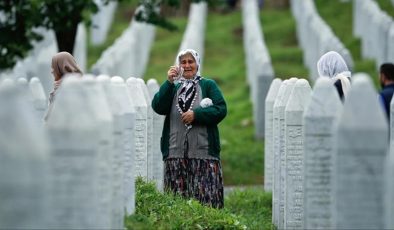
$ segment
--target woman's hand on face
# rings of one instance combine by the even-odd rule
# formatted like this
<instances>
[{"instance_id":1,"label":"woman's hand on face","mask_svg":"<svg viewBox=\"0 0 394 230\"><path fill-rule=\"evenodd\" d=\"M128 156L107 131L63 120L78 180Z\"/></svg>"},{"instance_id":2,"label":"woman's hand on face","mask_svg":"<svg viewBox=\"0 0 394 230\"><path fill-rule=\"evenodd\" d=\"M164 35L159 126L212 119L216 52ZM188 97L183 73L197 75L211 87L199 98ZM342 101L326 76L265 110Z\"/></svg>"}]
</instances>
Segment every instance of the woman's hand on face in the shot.
<instances>
[{"instance_id":1,"label":"woman's hand on face","mask_svg":"<svg viewBox=\"0 0 394 230\"><path fill-rule=\"evenodd\" d=\"M178 70L177 66L171 66L167 73L167 78L170 83L173 83L174 82L174 78L176 78L178 74Z\"/></svg>"},{"instance_id":2,"label":"woman's hand on face","mask_svg":"<svg viewBox=\"0 0 394 230\"><path fill-rule=\"evenodd\" d=\"M181 117L183 123L186 124L191 124L194 120L194 112L192 110L188 110L188 111L182 114Z\"/></svg>"}]
</instances>

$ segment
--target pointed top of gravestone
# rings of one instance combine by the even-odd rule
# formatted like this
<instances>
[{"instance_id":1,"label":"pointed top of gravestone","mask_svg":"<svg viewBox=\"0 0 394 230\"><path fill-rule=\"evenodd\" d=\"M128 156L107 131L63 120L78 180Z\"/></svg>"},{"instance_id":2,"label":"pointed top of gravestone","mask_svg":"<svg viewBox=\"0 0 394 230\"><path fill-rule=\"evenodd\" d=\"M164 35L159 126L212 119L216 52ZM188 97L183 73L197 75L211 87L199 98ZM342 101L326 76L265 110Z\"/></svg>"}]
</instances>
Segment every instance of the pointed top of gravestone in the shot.
<instances>
[{"instance_id":1,"label":"pointed top of gravestone","mask_svg":"<svg viewBox=\"0 0 394 230\"><path fill-rule=\"evenodd\" d=\"M1 87L4 88L14 87L15 85L15 81L13 79L8 78L4 79L1 83Z\"/></svg>"},{"instance_id":2,"label":"pointed top of gravestone","mask_svg":"<svg viewBox=\"0 0 394 230\"><path fill-rule=\"evenodd\" d=\"M130 114L135 114L136 112L134 106L135 106L133 101L128 92L128 90L123 78L122 78L118 76L115 76L111 78L111 83L114 87L115 91L114 96L118 98L119 103L121 103L125 113ZM133 122L131 121L127 121L128 123Z\"/></svg>"},{"instance_id":3,"label":"pointed top of gravestone","mask_svg":"<svg viewBox=\"0 0 394 230\"><path fill-rule=\"evenodd\" d=\"M274 102L278 93L280 87L282 82L282 80L278 78L275 78L272 82L271 84L265 100Z\"/></svg>"},{"instance_id":4,"label":"pointed top of gravestone","mask_svg":"<svg viewBox=\"0 0 394 230\"><path fill-rule=\"evenodd\" d=\"M125 82L123 78L119 76L115 76L111 78L111 82L117 84L124 84Z\"/></svg>"},{"instance_id":5,"label":"pointed top of gravestone","mask_svg":"<svg viewBox=\"0 0 394 230\"><path fill-rule=\"evenodd\" d=\"M109 83L111 80L109 76L107 75L99 75L98 77L97 75L97 80L101 82Z\"/></svg>"},{"instance_id":6,"label":"pointed top of gravestone","mask_svg":"<svg viewBox=\"0 0 394 230\"><path fill-rule=\"evenodd\" d=\"M17 83L18 85L22 85L27 87L28 83L27 79L25 78L21 78L23 77L17 79Z\"/></svg>"},{"instance_id":7,"label":"pointed top of gravestone","mask_svg":"<svg viewBox=\"0 0 394 230\"><path fill-rule=\"evenodd\" d=\"M294 87L292 91L289 96L289 98L286 104L286 108L285 111L303 111L309 101L311 92L312 90L307 80L303 79L298 79L294 85Z\"/></svg>"},{"instance_id":8,"label":"pointed top of gravestone","mask_svg":"<svg viewBox=\"0 0 394 230\"><path fill-rule=\"evenodd\" d=\"M47 106L46 97L43 87L40 81L37 77L34 77L30 79L29 87L34 101L34 105L36 109L41 109L45 110Z\"/></svg>"},{"instance_id":9,"label":"pointed top of gravestone","mask_svg":"<svg viewBox=\"0 0 394 230\"><path fill-rule=\"evenodd\" d=\"M282 95L279 99L280 99L279 102L278 106L284 108L286 107L287 102L296 82L297 82L297 78L293 78L295 77L291 78L290 78L285 85L284 91ZM276 105L276 100L275 103ZM275 108L275 105L274 106Z\"/></svg>"},{"instance_id":10,"label":"pointed top of gravestone","mask_svg":"<svg viewBox=\"0 0 394 230\"><path fill-rule=\"evenodd\" d=\"M281 84L278 90L278 92L274 102L274 108L277 107L279 107L279 102L283 96L283 95L286 90L287 86L289 82L288 80L284 80Z\"/></svg>"},{"instance_id":11,"label":"pointed top of gravestone","mask_svg":"<svg viewBox=\"0 0 394 230\"><path fill-rule=\"evenodd\" d=\"M310 102L307 106L305 110L304 115L306 117L326 116L327 117L339 117L343 107L342 103L338 94L334 86L329 78L323 77L319 77L316 82L313 89L311 96Z\"/></svg>"},{"instance_id":12,"label":"pointed top of gravestone","mask_svg":"<svg viewBox=\"0 0 394 230\"><path fill-rule=\"evenodd\" d=\"M357 74L353 76L352 87L344 104L343 112L339 120L339 127L344 127L348 128L361 129L381 130L388 129L387 119L386 118L381 104L379 104L378 95L372 84L371 80L369 76L365 74Z\"/></svg>"},{"instance_id":13,"label":"pointed top of gravestone","mask_svg":"<svg viewBox=\"0 0 394 230\"><path fill-rule=\"evenodd\" d=\"M144 93L141 87L139 87L139 84L136 78L132 77L131 77L126 80L126 83L130 97L133 101L133 104L138 107L146 107L147 105L147 101L146 101Z\"/></svg>"},{"instance_id":14,"label":"pointed top of gravestone","mask_svg":"<svg viewBox=\"0 0 394 230\"><path fill-rule=\"evenodd\" d=\"M57 127L62 129L66 127L69 129L77 129L92 128L96 126L96 119L97 115L91 112L90 106L87 106L89 102L88 96L89 92L85 90L82 84L81 78L76 75L72 76L69 76L64 79L61 86L58 91L56 99L53 104L53 107L50 116L48 117L47 124L49 128Z\"/></svg>"},{"instance_id":15,"label":"pointed top of gravestone","mask_svg":"<svg viewBox=\"0 0 394 230\"><path fill-rule=\"evenodd\" d=\"M158 83L156 79L151 78L151 79L148 80L146 84L148 85L148 86L153 84L158 85Z\"/></svg>"},{"instance_id":16,"label":"pointed top of gravestone","mask_svg":"<svg viewBox=\"0 0 394 230\"><path fill-rule=\"evenodd\" d=\"M147 86L149 93L151 99L153 99L154 95L158 92L160 87L156 79L149 79L147 82Z\"/></svg>"}]
</instances>

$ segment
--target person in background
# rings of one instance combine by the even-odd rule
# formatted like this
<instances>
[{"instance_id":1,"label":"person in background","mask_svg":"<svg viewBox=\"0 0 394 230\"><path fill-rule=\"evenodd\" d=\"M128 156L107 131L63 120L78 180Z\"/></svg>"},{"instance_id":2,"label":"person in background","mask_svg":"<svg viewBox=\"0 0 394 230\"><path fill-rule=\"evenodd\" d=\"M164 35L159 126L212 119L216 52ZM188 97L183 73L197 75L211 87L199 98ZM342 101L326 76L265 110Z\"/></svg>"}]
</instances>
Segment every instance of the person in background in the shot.
<instances>
[{"instance_id":1,"label":"person in background","mask_svg":"<svg viewBox=\"0 0 394 230\"><path fill-rule=\"evenodd\" d=\"M379 80L382 88L380 92L379 93L379 99L381 102L383 106L387 116L388 120L390 120L390 105L394 90L394 64L392 63L385 63L380 66Z\"/></svg>"},{"instance_id":2,"label":"person in background","mask_svg":"<svg viewBox=\"0 0 394 230\"><path fill-rule=\"evenodd\" d=\"M59 52L52 57L52 61L51 66L52 71L51 71L54 78L54 87L52 91L50 92L48 100L48 109L46 114L44 118L45 122L47 120L52 108L53 102L54 102L56 93L61 84L63 76L69 73L76 73L81 75L83 74L76 62L74 58L70 53L66 52Z\"/></svg>"},{"instance_id":3,"label":"person in background","mask_svg":"<svg viewBox=\"0 0 394 230\"><path fill-rule=\"evenodd\" d=\"M345 61L342 56L338 53L334 51L329 51L320 57L317 63L317 67L318 71L320 77L326 77L330 78L337 90L342 101L343 101L351 87L351 83L350 81L351 77L351 73L348 68Z\"/></svg>"},{"instance_id":4,"label":"person in background","mask_svg":"<svg viewBox=\"0 0 394 230\"><path fill-rule=\"evenodd\" d=\"M176 66L171 66L167 73L167 79L161 86L152 101L152 107L155 112L165 116L161 142L161 150L164 162L164 185L165 189L181 195L187 198L195 198L201 203L216 208L223 208L224 204L223 195L223 182L220 158L220 142L218 125L225 117L227 113L226 103L218 86L213 80L205 78L200 75L200 58L197 52L191 49L187 49L180 52L176 59Z\"/></svg>"}]
</instances>

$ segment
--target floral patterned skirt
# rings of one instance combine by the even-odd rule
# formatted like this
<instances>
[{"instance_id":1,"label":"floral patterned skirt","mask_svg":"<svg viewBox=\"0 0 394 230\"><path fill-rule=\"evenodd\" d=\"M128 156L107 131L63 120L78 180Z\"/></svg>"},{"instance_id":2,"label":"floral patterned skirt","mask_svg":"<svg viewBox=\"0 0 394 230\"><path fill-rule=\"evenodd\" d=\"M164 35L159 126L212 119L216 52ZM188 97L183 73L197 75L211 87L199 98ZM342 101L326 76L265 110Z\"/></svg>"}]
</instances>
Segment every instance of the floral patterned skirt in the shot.
<instances>
[{"instance_id":1,"label":"floral patterned skirt","mask_svg":"<svg viewBox=\"0 0 394 230\"><path fill-rule=\"evenodd\" d=\"M223 185L221 164L219 160L198 159L180 158L175 158L171 159L166 159L164 163L164 186L167 191L171 191L177 194L179 194L186 198L195 198L203 204L216 208L223 208L224 204L223 195Z\"/></svg>"}]
</instances>

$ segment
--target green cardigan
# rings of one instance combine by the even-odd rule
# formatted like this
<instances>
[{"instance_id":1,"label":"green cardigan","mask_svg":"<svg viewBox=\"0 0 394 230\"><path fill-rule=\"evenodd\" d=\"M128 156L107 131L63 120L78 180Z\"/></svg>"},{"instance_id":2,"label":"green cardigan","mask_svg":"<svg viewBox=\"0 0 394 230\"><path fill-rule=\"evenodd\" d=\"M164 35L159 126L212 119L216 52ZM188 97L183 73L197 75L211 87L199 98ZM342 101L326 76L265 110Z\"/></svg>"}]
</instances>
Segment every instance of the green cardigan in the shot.
<instances>
[{"instance_id":1,"label":"green cardigan","mask_svg":"<svg viewBox=\"0 0 394 230\"><path fill-rule=\"evenodd\" d=\"M209 149L208 150L208 154L217 158L220 159L220 141L218 128L217 126L219 122L223 120L227 113L226 103L220 90L214 80L202 78L199 82L202 93L202 98L211 98L213 105L205 108L199 107L193 110L194 112L194 119L193 124L205 125L207 128ZM175 84L165 81L161 86L159 90L155 95L152 101L152 107L155 112L161 115L166 115L163 128L160 147L164 160L169 156L169 143L170 121L169 116L174 96L175 96L180 84Z\"/></svg>"}]
</instances>

